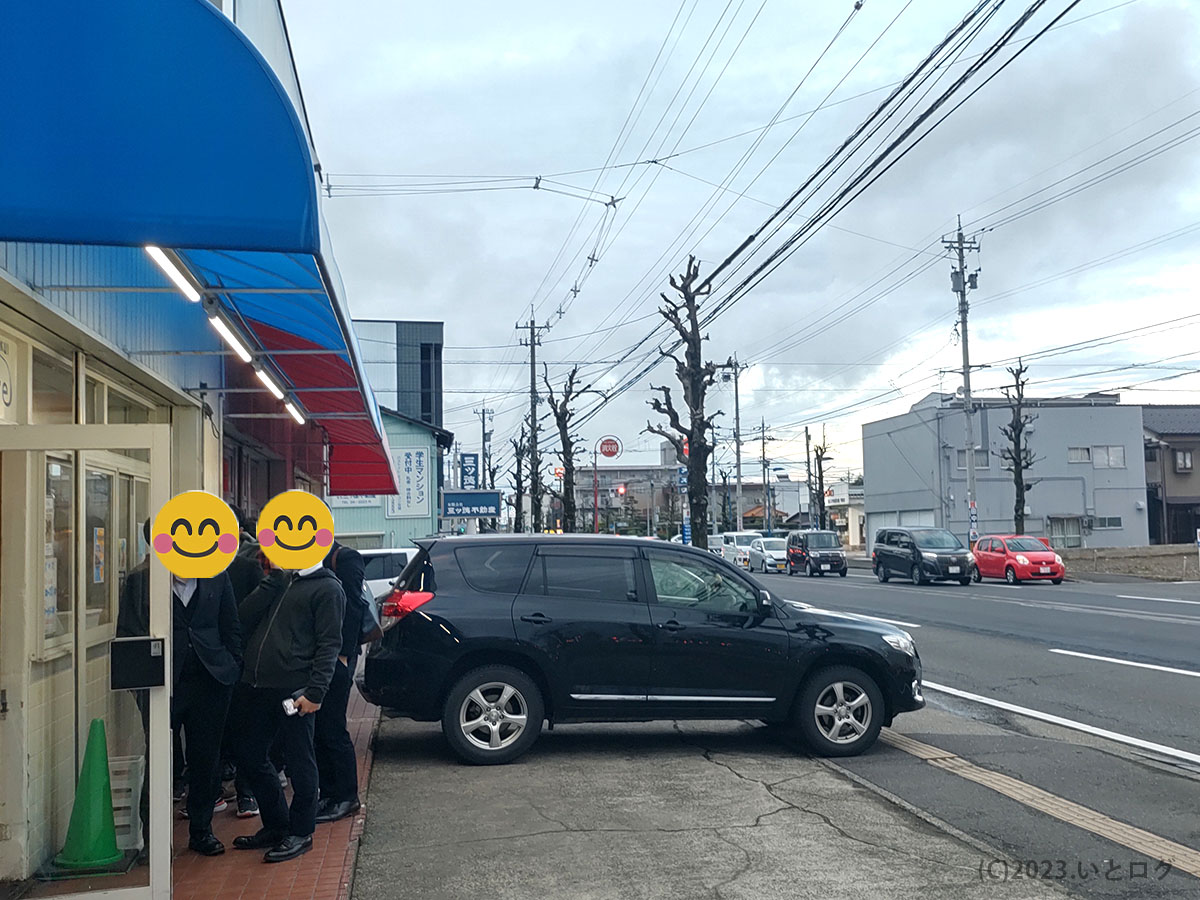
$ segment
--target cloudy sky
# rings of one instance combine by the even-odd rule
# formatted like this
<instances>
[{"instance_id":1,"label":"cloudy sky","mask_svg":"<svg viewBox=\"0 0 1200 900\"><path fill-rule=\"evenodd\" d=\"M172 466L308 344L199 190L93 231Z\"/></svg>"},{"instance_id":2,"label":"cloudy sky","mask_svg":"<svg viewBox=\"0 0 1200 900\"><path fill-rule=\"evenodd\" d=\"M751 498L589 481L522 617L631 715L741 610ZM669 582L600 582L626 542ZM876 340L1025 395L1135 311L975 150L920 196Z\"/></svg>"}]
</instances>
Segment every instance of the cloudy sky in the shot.
<instances>
[{"instance_id":1,"label":"cloudy sky","mask_svg":"<svg viewBox=\"0 0 1200 900\"><path fill-rule=\"evenodd\" d=\"M326 211L354 315L445 321L446 421L469 448L478 444L477 407L495 408L497 441L513 435L528 404L528 357L513 324L530 319L552 325L539 352L557 383L575 361L598 389L611 390L655 356L658 294L693 252L709 272L791 195L975 5L977 0L866 0L856 13L852 0L660 0L590 4L537 2L424 4L368 0L333 7L317 0L286 0L284 5L314 136L331 189ZM958 387L961 356L943 237L959 216L982 247L967 263L980 271L970 322L971 353L976 391L995 391L1005 379L1004 361L1030 355L1030 392L1050 397L1122 387L1125 402L1193 402L1200 378L1200 314L1194 301L1200 221L1194 136L1200 135L1200 5L1181 0L1084 0L708 327L707 357L745 361L741 395L743 430L756 440L765 420L772 462L802 471L804 425L826 431L838 469L860 466L860 423L899 413L928 392ZM904 119L893 119L789 220L788 235L976 61L1029 4L1010 0L949 66L924 85ZM581 428L586 447L607 432L623 437L630 463L656 460L658 440L644 434L650 385L675 382L664 364L608 404ZM1049 0L1000 55L956 93L949 110L1069 5L1071 0ZM732 390L718 384L709 405L724 411L720 465L732 462ZM746 274L779 242L758 242ZM1096 339L1087 349L1066 353L1055 348ZM756 445L744 451L747 468L758 466Z\"/></svg>"}]
</instances>

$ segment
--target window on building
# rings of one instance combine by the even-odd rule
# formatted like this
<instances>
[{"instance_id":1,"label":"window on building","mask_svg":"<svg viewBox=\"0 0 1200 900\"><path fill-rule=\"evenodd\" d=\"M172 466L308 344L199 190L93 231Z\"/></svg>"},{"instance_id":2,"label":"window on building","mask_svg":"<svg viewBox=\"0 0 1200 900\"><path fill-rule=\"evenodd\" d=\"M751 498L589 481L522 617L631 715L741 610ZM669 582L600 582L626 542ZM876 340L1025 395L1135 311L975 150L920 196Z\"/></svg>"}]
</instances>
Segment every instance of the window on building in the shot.
<instances>
[{"instance_id":1,"label":"window on building","mask_svg":"<svg viewBox=\"0 0 1200 900\"><path fill-rule=\"evenodd\" d=\"M987 449L975 449L975 468L989 468L989 455ZM965 470L967 466L967 460L965 448L957 450L957 468L961 470Z\"/></svg>"},{"instance_id":2,"label":"window on building","mask_svg":"<svg viewBox=\"0 0 1200 900\"><path fill-rule=\"evenodd\" d=\"M29 424L72 424L75 420L75 376L72 364L34 347L32 355L32 411Z\"/></svg>"},{"instance_id":3,"label":"window on building","mask_svg":"<svg viewBox=\"0 0 1200 900\"><path fill-rule=\"evenodd\" d=\"M1088 463L1092 461L1091 447L1068 447L1068 463Z\"/></svg>"},{"instance_id":4,"label":"window on building","mask_svg":"<svg viewBox=\"0 0 1200 900\"><path fill-rule=\"evenodd\" d=\"M1049 536L1053 547L1082 548L1082 521L1080 517L1049 517Z\"/></svg>"},{"instance_id":5,"label":"window on building","mask_svg":"<svg viewBox=\"0 0 1200 900\"><path fill-rule=\"evenodd\" d=\"M1122 528L1122 519L1119 515L1112 517L1095 517L1095 529L1118 529Z\"/></svg>"},{"instance_id":6,"label":"window on building","mask_svg":"<svg viewBox=\"0 0 1200 900\"><path fill-rule=\"evenodd\" d=\"M1177 473L1190 473L1193 468L1193 450L1175 450L1175 469Z\"/></svg>"},{"instance_id":7,"label":"window on building","mask_svg":"<svg viewBox=\"0 0 1200 900\"><path fill-rule=\"evenodd\" d=\"M1144 460L1147 462L1153 463L1158 461L1158 448L1147 444L1144 449Z\"/></svg>"},{"instance_id":8,"label":"window on building","mask_svg":"<svg viewBox=\"0 0 1200 900\"><path fill-rule=\"evenodd\" d=\"M1124 446L1117 445L1092 446L1092 460L1094 468L1126 468Z\"/></svg>"}]
</instances>

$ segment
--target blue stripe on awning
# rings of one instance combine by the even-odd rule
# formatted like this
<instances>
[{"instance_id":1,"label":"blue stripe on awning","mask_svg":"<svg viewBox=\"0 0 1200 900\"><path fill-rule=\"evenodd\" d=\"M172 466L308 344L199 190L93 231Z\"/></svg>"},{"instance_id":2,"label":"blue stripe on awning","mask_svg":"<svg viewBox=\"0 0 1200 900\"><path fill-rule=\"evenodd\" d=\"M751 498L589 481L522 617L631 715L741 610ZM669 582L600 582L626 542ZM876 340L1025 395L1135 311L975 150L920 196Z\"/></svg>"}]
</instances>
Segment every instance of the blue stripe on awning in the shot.
<instances>
[{"instance_id":1,"label":"blue stripe on awning","mask_svg":"<svg viewBox=\"0 0 1200 900\"><path fill-rule=\"evenodd\" d=\"M219 302L261 352L282 351L271 360L293 388L322 387L295 397L331 439L330 487L333 493L393 493L395 476L378 408L365 378L342 287L321 217L312 156L299 117L271 68L241 32L207 0L40 1L0 5L0 168L6 183L0 194L0 240L26 244L96 245L93 254L111 252L115 259L148 244L173 249L199 282L218 293ZM161 302L161 295L120 294L143 315L193 317L196 308ZM81 287L119 287L122 266L90 265ZM109 282L96 274L114 272Z\"/></svg>"}]
</instances>

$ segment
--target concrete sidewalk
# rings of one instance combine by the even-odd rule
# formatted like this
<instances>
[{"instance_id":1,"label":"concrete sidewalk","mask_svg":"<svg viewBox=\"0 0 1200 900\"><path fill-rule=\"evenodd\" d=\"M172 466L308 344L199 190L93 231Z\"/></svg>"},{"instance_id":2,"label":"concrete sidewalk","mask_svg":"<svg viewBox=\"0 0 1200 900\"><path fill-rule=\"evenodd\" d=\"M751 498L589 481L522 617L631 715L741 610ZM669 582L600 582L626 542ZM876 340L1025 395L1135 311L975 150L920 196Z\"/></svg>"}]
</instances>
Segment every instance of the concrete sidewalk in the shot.
<instances>
[{"instance_id":1,"label":"concrete sidewalk","mask_svg":"<svg viewBox=\"0 0 1200 900\"><path fill-rule=\"evenodd\" d=\"M542 736L532 753L508 767L469 767L452 759L436 726L393 719L380 724L372 784L372 804L361 843L353 896L358 900L458 898L632 900L848 898L945 900L1062 898L1062 892L1042 882L985 880L992 853L978 849L882 798L819 761L794 751L758 724L705 722L563 726Z\"/></svg>"}]
</instances>

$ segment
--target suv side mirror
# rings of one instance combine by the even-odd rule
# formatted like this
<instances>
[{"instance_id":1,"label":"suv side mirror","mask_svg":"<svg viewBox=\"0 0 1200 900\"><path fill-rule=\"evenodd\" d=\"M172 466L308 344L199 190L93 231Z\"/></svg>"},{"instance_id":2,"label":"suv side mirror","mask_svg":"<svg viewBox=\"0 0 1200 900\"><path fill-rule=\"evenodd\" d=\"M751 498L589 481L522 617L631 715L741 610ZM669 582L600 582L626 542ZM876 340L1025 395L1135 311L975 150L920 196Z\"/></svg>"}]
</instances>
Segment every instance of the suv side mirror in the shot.
<instances>
[{"instance_id":1,"label":"suv side mirror","mask_svg":"<svg viewBox=\"0 0 1200 900\"><path fill-rule=\"evenodd\" d=\"M758 599L759 610L762 612L766 612L770 610L773 602L770 593L765 590L759 590Z\"/></svg>"}]
</instances>

